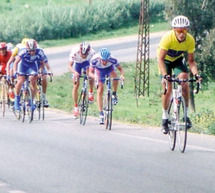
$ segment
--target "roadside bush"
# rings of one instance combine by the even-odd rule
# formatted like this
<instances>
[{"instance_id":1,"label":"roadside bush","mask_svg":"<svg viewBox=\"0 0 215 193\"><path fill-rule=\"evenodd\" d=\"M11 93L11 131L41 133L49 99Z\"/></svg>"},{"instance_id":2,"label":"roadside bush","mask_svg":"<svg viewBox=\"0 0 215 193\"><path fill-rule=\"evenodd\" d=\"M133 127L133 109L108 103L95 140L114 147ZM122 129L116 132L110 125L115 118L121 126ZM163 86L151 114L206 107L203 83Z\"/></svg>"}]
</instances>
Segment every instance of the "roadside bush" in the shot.
<instances>
[{"instance_id":1,"label":"roadside bush","mask_svg":"<svg viewBox=\"0 0 215 193\"><path fill-rule=\"evenodd\" d=\"M215 75L214 77L215 71L215 56L214 52L215 48L215 38L214 40L215 34L215 29L212 30L211 29L202 43L203 44L199 45L199 49L197 53L196 58L198 59L199 63L199 68L203 73L204 77L204 81L207 80L211 81L212 79L214 82L215 78Z\"/></svg>"},{"instance_id":2,"label":"roadside bush","mask_svg":"<svg viewBox=\"0 0 215 193\"><path fill-rule=\"evenodd\" d=\"M198 131L196 132L201 132L206 133L215 134L215 112L214 112L211 110L203 110L205 111L200 111L202 112L192 114L193 125L194 130Z\"/></svg>"},{"instance_id":3,"label":"roadside bush","mask_svg":"<svg viewBox=\"0 0 215 193\"><path fill-rule=\"evenodd\" d=\"M12 14L8 14L7 17L0 21L0 37L5 41L9 41L17 44L24 37L32 37L38 40L38 41L52 39L61 39L81 36L88 33L94 33L100 30L108 30L117 29L121 27L129 26L134 24L138 24L140 5L140 0L112 0L107 3L105 1L97 2L92 6L80 4L82 5L75 4L75 5L60 6L52 3L42 7L31 6L31 3L23 12L22 10L18 15L13 4L13 11L17 13L15 18ZM157 21L161 14L164 6L162 3L153 3L150 8L151 18L152 22Z\"/></svg>"}]
</instances>

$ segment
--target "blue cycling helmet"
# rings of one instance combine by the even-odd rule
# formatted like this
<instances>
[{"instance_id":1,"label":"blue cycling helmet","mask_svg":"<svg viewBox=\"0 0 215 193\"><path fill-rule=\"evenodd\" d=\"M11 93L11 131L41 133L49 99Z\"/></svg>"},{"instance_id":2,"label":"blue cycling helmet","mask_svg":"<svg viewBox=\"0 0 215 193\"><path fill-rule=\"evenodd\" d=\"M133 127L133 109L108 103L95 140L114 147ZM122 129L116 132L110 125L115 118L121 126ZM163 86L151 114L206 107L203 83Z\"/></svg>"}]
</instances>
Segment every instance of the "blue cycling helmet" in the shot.
<instances>
[{"instance_id":1,"label":"blue cycling helmet","mask_svg":"<svg viewBox=\"0 0 215 193\"><path fill-rule=\"evenodd\" d=\"M101 59L107 61L110 57L111 53L110 52L107 48L102 48L100 51L100 53Z\"/></svg>"}]
</instances>

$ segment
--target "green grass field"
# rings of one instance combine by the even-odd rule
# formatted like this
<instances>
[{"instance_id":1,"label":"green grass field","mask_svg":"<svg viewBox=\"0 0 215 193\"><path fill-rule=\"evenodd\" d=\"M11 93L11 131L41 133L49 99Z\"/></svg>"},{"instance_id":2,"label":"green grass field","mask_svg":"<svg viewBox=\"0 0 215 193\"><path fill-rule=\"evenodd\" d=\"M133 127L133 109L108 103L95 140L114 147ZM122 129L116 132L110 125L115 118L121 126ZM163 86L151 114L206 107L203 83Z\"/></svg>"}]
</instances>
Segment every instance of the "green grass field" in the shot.
<instances>
[{"instance_id":1,"label":"green grass field","mask_svg":"<svg viewBox=\"0 0 215 193\"><path fill-rule=\"evenodd\" d=\"M158 74L156 62L152 61L150 65L150 97L142 97L138 99L138 108L136 104L136 98L134 95L134 77L135 63L125 63L123 64L126 74L125 88L118 91L119 99L119 103L116 107L114 113L114 119L125 122L155 126L159 126L161 119L161 99L160 101L161 91L160 80ZM202 88L202 90L196 97L196 113L189 112L194 126L192 130L196 132L211 133L215 134L215 98L214 100L215 92L215 83L213 82ZM89 2L86 0L30 0L1 0L0 15L2 18L8 15L18 15L23 12L40 8L47 7L55 8L59 6L72 5L85 5ZM73 105L71 95L72 85L69 72L59 77L55 77L53 83L49 85L48 93L48 97L52 107L67 111L71 111ZM91 41L113 37L125 36L133 34L137 34L138 30L138 21L123 28L108 31L104 30L82 36L67 39L42 41L38 42L42 48L68 45L80 42L84 39ZM169 29L169 24L165 23L156 23L154 24L150 24L150 32L155 32ZM93 117L98 115L96 104L90 106L89 114ZM154 3L160 3L164 0L152 0L151 5ZM92 0L95 4L104 0ZM10 28L8 28L8 33L12 32Z\"/></svg>"},{"instance_id":2,"label":"green grass field","mask_svg":"<svg viewBox=\"0 0 215 193\"><path fill-rule=\"evenodd\" d=\"M158 74L157 65L155 60L152 60L150 66L150 97L140 97L138 100L138 105L137 107L136 98L134 92L134 83L135 67L135 63L123 63L122 65L125 71L126 80L125 81L124 89L118 89L119 102L114 110L114 119L122 122L146 125L159 127L161 120L161 95L162 91L161 89L160 78ZM193 126L192 131L200 133L212 133L214 128L213 126L215 122L215 108L214 104L215 88L215 83L210 83L208 89L203 88L198 95L195 96L196 104L196 113L192 113L190 109L190 116L193 122ZM63 75L55 78L53 83L49 85L48 96L50 103L52 108L55 108L70 112L71 112L73 105L72 97L71 96L72 84L70 76L70 72ZM98 112L96 104L92 104L89 109L89 115L94 116L98 116ZM212 130L209 130L210 127Z\"/></svg>"}]
</instances>

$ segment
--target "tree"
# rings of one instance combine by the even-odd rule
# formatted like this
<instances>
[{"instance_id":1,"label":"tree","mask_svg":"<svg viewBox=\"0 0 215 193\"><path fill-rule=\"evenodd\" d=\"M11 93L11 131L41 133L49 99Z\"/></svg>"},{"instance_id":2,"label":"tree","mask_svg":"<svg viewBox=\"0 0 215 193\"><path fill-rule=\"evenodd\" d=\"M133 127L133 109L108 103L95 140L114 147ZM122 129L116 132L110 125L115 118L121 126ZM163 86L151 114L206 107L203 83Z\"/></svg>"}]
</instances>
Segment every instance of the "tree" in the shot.
<instances>
[{"instance_id":1,"label":"tree","mask_svg":"<svg viewBox=\"0 0 215 193\"><path fill-rule=\"evenodd\" d=\"M215 0L177 0L179 1L171 0L166 0L166 9L165 7L166 19L170 20L177 15L186 15L191 22L190 32L194 35L196 42L196 52L195 54L199 69L204 78L204 82L210 80L215 80L214 74L215 64L215 58L212 53L215 48L215 43L213 37L214 37L214 33L215 23ZM190 94L191 104L192 109L195 111L195 106L193 93L192 91L193 85L191 84L191 90Z\"/></svg>"}]
</instances>

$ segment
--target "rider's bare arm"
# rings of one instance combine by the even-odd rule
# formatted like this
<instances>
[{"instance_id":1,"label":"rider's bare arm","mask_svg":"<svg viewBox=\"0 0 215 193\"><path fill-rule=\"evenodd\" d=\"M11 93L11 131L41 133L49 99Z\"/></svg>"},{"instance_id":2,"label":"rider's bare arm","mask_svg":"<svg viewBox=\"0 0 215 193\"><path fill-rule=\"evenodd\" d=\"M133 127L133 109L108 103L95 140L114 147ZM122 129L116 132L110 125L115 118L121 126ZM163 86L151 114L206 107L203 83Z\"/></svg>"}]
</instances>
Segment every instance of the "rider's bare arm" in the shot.
<instances>
[{"instance_id":1,"label":"rider's bare arm","mask_svg":"<svg viewBox=\"0 0 215 193\"><path fill-rule=\"evenodd\" d=\"M193 75L199 74L198 73L197 65L194 59L194 53L188 53L188 61L190 68L191 71Z\"/></svg>"},{"instance_id":2,"label":"rider's bare arm","mask_svg":"<svg viewBox=\"0 0 215 193\"><path fill-rule=\"evenodd\" d=\"M120 78L123 80L124 80L124 72L123 68L119 65L115 67L119 70L120 74Z\"/></svg>"},{"instance_id":3,"label":"rider's bare arm","mask_svg":"<svg viewBox=\"0 0 215 193\"><path fill-rule=\"evenodd\" d=\"M13 68L13 72L16 73L17 71L17 66L21 59L21 57L17 56L15 60Z\"/></svg>"},{"instance_id":4,"label":"rider's bare arm","mask_svg":"<svg viewBox=\"0 0 215 193\"><path fill-rule=\"evenodd\" d=\"M167 74L167 73L164 61L165 57L167 53L167 51L163 49L160 49L160 52L158 58L158 63L160 71L163 76Z\"/></svg>"}]
</instances>

